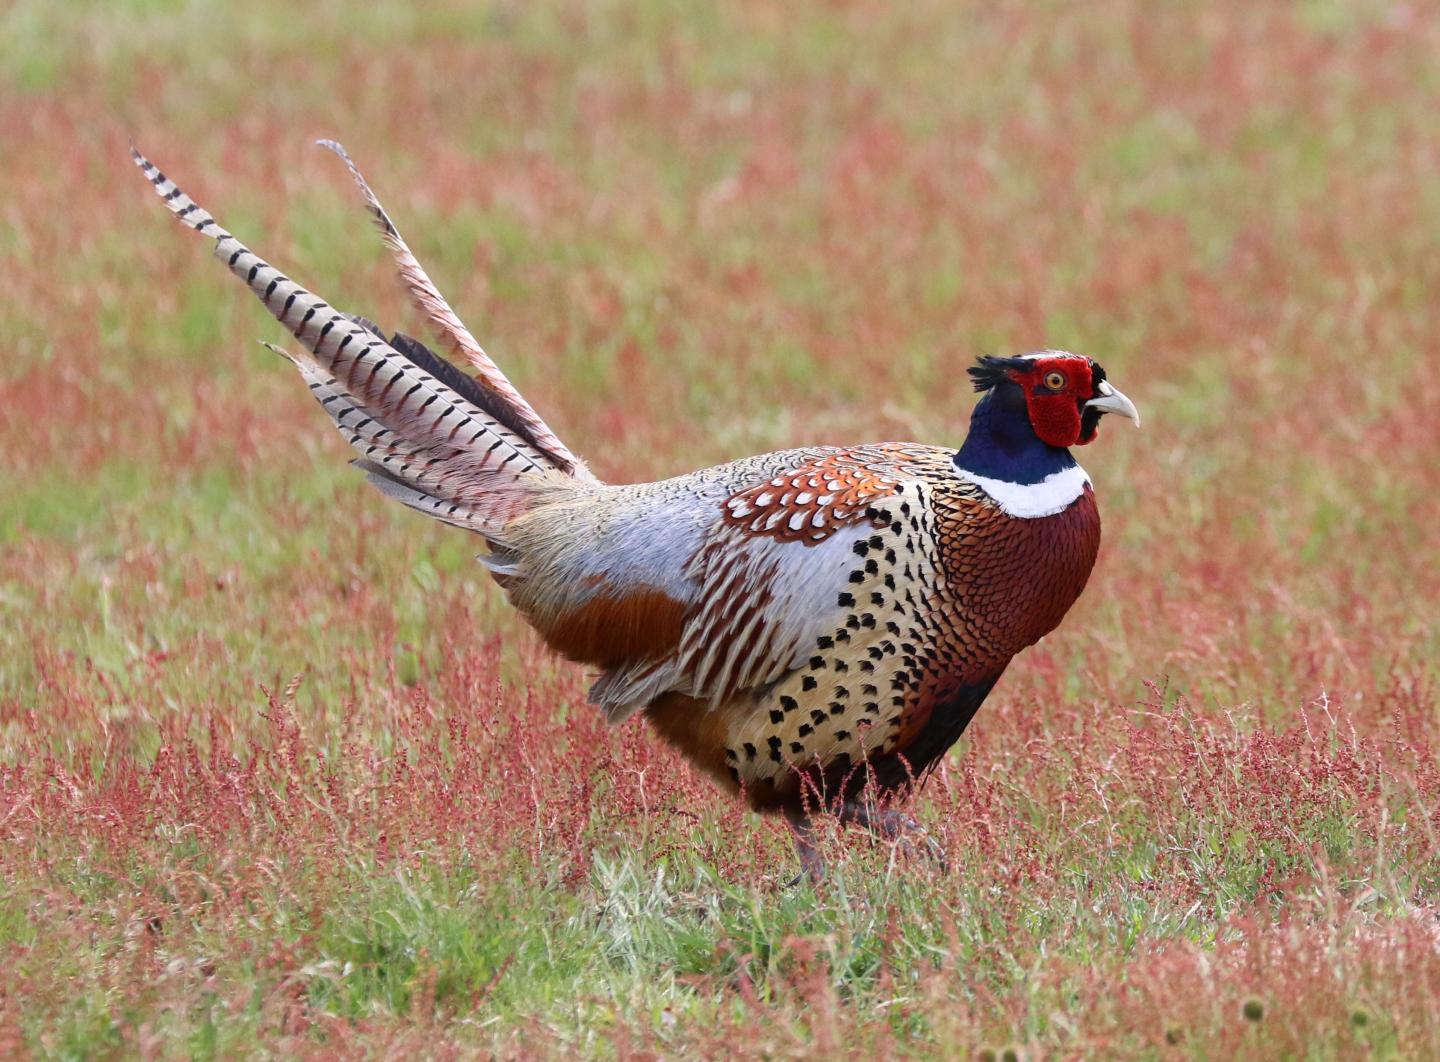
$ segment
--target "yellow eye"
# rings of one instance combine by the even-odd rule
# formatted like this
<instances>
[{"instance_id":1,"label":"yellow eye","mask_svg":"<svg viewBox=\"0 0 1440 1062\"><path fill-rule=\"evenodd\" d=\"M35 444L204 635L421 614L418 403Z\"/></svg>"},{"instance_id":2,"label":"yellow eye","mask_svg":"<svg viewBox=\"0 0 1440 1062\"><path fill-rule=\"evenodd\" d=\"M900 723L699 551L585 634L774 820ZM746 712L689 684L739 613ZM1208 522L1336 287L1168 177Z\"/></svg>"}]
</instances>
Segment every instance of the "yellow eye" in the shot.
<instances>
[{"instance_id":1,"label":"yellow eye","mask_svg":"<svg viewBox=\"0 0 1440 1062\"><path fill-rule=\"evenodd\" d=\"M1066 385L1067 380L1064 374L1058 371L1053 371L1046 374L1043 380L1045 387L1052 391L1058 391L1063 390Z\"/></svg>"}]
</instances>

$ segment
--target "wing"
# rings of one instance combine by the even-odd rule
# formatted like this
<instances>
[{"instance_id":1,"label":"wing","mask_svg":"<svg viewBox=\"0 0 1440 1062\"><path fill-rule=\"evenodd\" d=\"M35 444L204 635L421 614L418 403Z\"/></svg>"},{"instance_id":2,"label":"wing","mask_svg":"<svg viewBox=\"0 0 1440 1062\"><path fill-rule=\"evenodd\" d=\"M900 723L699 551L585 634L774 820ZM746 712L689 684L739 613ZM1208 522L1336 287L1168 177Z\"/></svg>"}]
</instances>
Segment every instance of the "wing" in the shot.
<instances>
[{"instance_id":1,"label":"wing","mask_svg":"<svg viewBox=\"0 0 1440 1062\"><path fill-rule=\"evenodd\" d=\"M889 523L888 516L873 503L892 495L906 476L896 466L892 456L878 447L837 451L728 498L717 534L696 557L691 569L700 586L699 605L685 632L679 652L680 667L689 676L691 694L715 702L734 692L771 682L797 665L851 594L849 576L856 564L855 544Z\"/></svg>"},{"instance_id":2,"label":"wing","mask_svg":"<svg viewBox=\"0 0 1440 1062\"><path fill-rule=\"evenodd\" d=\"M864 558L869 549L884 550L895 519L890 507L906 484L946 452L927 447L889 444L822 451L789 468L726 494L685 569L689 605L676 648L662 659L611 668L594 687L591 697L617 722L666 692L675 692L716 704L743 690L763 689L810 659L819 641L846 625L877 566Z\"/></svg>"}]
</instances>

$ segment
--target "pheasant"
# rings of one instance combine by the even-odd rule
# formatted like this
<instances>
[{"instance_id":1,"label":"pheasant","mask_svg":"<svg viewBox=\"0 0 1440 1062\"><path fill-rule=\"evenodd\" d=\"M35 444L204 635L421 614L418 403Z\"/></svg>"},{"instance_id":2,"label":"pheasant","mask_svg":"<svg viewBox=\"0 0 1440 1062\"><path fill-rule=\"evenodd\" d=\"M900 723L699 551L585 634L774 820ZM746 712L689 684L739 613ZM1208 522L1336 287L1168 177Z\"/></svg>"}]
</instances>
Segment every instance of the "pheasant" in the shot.
<instances>
[{"instance_id":1,"label":"pheasant","mask_svg":"<svg viewBox=\"0 0 1440 1062\"><path fill-rule=\"evenodd\" d=\"M1092 484L1069 450L1094 441L1105 413L1140 421L1135 407L1090 357L1057 350L980 358L968 371L980 397L960 450L909 443L806 447L759 455L658 482L617 485L601 483L544 423L450 309L341 145L323 140L347 165L415 303L472 376L412 338L334 309L248 249L132 146L134 160L178 219L215 242L214 252L304 347L286 355L358 457L353 462L381 492L431 517L475 533L486 545L480 559L511 602L555 651L600 671L588 697L613 724L638 714L718 784L791 825L803 869L816 879L825 873L812 841L814 815L828 811L886 837L903 839L914 821L893 807L959 738L1014 656L1053 630L1082 592L1098 553L1100 521Z\"/></svg>"}]
</instances>

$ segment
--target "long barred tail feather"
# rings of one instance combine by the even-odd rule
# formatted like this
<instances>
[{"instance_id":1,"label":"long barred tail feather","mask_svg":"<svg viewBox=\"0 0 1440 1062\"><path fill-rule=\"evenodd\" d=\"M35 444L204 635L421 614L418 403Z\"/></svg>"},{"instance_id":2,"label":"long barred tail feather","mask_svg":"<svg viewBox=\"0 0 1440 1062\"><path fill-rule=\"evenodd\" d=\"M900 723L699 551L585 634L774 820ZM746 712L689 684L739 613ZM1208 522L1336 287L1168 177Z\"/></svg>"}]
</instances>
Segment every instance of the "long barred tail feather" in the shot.
<instances>
[{"instance_id":1,"label":"long barred tail feather","mask_svg":"<svg viewBox=\"0 0 1440 1062\"><path fill-rule=\"evenodd\" d=\"M352 461L381 492L426 515L481 534L494 528L484 515L449 499L443 480L444 459L407 442L373 416L307 352L299 355L267 342L261 344L290 361L300 373L316 401L327 411L340 433L359 455Z\"/></svg>"},{"instance_id":2,"label":"long barred tail feather","mask_svg":"<svg viewBox=\"0 0 1440 1062\"><path fill-rule=\"evenodd\" d=\"M316 142L335 153L345 164L364 199L367 207L396 263L401 278L417 307L433 325L453 353L469 363L480 386L495 397L497 405L505 409L515 430L525 436L558 468L583 481L591 481L592 477L585 465L555 435L483 349L452 309L412 252L345 148L338 141L323 139Z\"/></svg>"},{"instance_id":3,"label":"long barred tail feather","mask_svg":"<svg viewBox=\"0 0 1440 1062\"><path fill-rule=\"evenodd\" d=\"M305 353L280 352L292 361L349 444L359 453L362 467L377 486L420 511L495 539L508 522L527 508L537 483L565 472L523 429L517 431L500 398L413 340L397 335L388 340L371 322L339 312L251 252L132 146L132 157L171 211L188 226L216 241L214 254L251 288L264 305L305 347Z\"/></svg>"},{"instance_id":4,"label":"long barred tail feather","mask_svg":"<svg viewBox=\"0 0 1440 1062\"><path fill-rule=\"evenodd\" d=\"M197 204L138 151L137 147L131 141L130 150L132 158L152 184L156 192L181 222L194 228L203 235L212 237L218 240L230 238L230 233L219 225L211 215Z\"/></svg>"}]
</instances>

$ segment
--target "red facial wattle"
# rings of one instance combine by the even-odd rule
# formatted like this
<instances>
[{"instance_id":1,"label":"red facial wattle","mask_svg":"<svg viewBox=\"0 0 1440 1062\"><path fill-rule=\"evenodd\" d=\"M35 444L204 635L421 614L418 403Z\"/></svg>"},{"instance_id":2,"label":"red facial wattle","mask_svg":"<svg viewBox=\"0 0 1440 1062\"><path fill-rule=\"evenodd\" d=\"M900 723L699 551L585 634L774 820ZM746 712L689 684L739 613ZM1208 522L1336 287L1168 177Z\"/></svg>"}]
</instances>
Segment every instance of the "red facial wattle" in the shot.
<instances>
[{"instance_id":1,"label":"red facial wattle","mask_svg":"<svg viewBox=\"0 0 1440 1062\"><path fill-rule=\"evenodd\" d=\"M1095 391L1089 360L1075 357L1036 358L1024 371L1011 372L1011 377L1022 389L1025 395L1030 422L1037 436L1048 445L1061 448L1087 444L1095 438L1096 432L1093 428L1087 433L1083 431L1082 405L1094 396Z\"/></svg>"}]
</instances>

